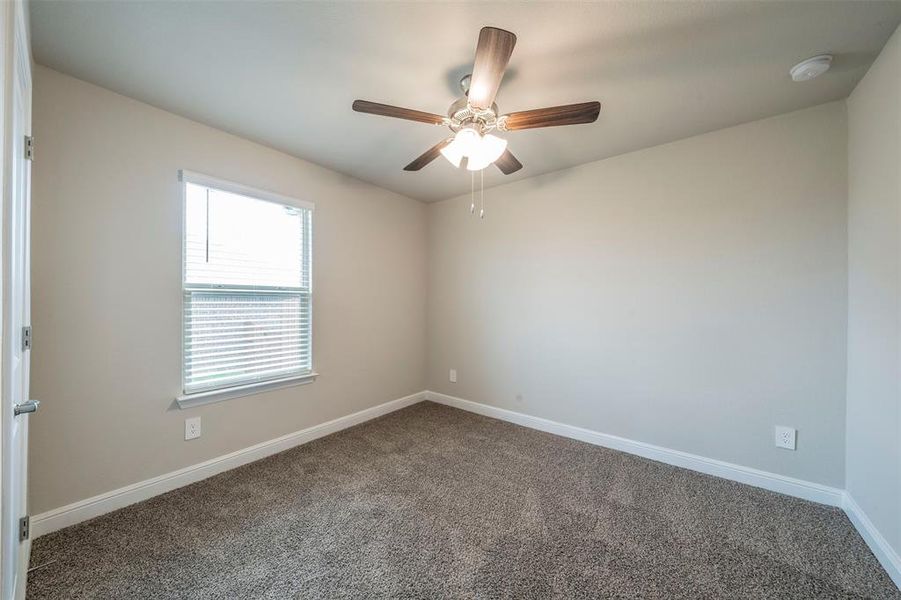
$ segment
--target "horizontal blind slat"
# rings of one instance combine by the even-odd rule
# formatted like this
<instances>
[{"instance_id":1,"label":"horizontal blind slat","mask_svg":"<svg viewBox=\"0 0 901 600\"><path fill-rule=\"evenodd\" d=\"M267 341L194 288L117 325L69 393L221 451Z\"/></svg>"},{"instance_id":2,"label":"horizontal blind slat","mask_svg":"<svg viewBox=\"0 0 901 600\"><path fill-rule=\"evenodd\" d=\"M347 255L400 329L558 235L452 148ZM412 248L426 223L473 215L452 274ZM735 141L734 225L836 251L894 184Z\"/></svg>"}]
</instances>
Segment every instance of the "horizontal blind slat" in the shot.
<instances>
[{"instance_id":1,"label":"horizontal blind slat","mask_svg":"<svg viewBox=\"0 0 901 600\"><path fill-rule=\"evenodd\" d=\"M292 371L299 371L309 370L299 363L286 363L288 364L270 365L261 365L256 368L240 368L219 370L211 373L206 373L200 374L192 380L192 384L198 383L202 380L209 381L221 378L228 378L232 379L239 378L243 375L249 378L255 378L259 376L277 372Z\"/></svg>"},{"instance_id":2,"label":"horizontal blind slat","mask_svg":"<svg viewBox=\"0 0 901 600\"><path fill-rule=\"evenodd\" d=\"M200 359L210 355L218 355L232 353L264 352L270 349L276 349L288 346L299 348L307 347L304 339L299 336L295 336L273 341L243 343L239 341L235 343L209 344L205 345L191 346L187 349L193 359Z\"/></svg>"},{"instance_id":3,"label":"horizontal blind slat","mask_svg":"<svg viewBox=\"0 0 901 600\"><path fill-rule=\"evenodd\" d=\"M198 352L192 352L190 357L192 365L203 364L212 361L216 361L238 359L240 360L274 356L284 354L300 354L308 351L308 347L302 346L295 344L281 344L262 348L256 347L247 348L247 347L224 351L216 349L212 351Z\"/></svg>"},{"instance_id":4,"label":"horizontal blind slat","mask_svg":"<svg viewBox=\"0 0 901 600\"><path fill-rule=\"evenodd\" d=\"M233 346L246 346L256 344L289 342L290 341L297 343L309 338L309 330L302 330L290 335L270 336L239 336L217 337L213 338L205 337L195 340L188 340L185 347L190 351L200 351L218 347Z\"/></svg>"},{"instance_id":5,"label":"horizontal blind slat","mask_svg":"<svg viewBox=\"0 0 901 600\"><path fill-rule=\"evenodd\" d=\"M191 319L192 325L199 330L214 330L218 326L245 324L246 327L248 323L260 328L289 325L293 323L299 323L303 320L299 318L270 318L266 315L260 316L249 315L245 318L241 319L232 318L234 315L226 315L220 319L195 317Z\"/></svg>"},{"instance_id":6,"label":"horizontal blind slat","mask_svg":"<svg viewBox=\"0 0 901 600\"><path fill-rule=\"evenodd\" d=\"M247 360L238 359L234 360L225 359L223 362L212 362L205 364L199 364L193 363L189 370L192 375L208 373L218 373L234 369L245 371L249 371L254 369L285 366L286 365L302 365L306 358L298 353L290 353L290 354Z\"/></svg>"}]
</instances>

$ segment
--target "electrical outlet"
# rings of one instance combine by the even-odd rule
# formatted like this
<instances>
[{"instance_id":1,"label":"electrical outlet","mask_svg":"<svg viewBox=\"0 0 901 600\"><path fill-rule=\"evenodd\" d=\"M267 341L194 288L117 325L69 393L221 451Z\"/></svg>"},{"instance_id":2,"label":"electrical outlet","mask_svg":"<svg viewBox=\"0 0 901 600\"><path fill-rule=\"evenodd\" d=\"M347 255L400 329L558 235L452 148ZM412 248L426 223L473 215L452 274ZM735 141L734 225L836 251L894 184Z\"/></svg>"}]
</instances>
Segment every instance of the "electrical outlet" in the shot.
<instances>
[{"instance_id":1,"label":"electrical outlet","mask_svg":"<svg viewBox=\"0 0 901 600\"><path fill-rule=\"evenodd\" d=\"M449 381L453 383L457 383L457 373L456 369L450 369L449 374Z\"/></svg>"},{"instance_id":2,"label":"electrical outlet","mask_svg":"<svg viewBox=\"0 0 901 600\"><path fill-rule=\"evenodd\" d=\"M796 429L785 426L775 426L775 446L779 448L783 448L791 450L796 450Z\"/></svg>"},{"instance_id":3,"label":"electrical outlet","mask_svg":"<svg viewBox=\"0 0 901 600\"><path fill-rule=\"evenodd\" d=\"M201 417L196 417L185 419L185 434L184 438L186 441L198 438L201 436Z\"/></svg>"}]
</instances>

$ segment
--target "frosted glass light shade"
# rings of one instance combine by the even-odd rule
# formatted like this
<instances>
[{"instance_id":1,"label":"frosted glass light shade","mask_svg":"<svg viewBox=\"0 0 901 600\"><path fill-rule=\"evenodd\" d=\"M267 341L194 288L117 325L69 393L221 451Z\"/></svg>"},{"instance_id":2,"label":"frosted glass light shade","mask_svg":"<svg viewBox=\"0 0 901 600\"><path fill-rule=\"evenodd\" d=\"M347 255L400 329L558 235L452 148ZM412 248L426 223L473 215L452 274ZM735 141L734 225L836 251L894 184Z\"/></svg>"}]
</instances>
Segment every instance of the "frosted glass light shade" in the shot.
<instances>
[{"instance_id":1,"label":"frosted glass light shade","mask_svg":"<svg viewBox=\"0 0 901 600\"><path fill-rule=\"evenodd\" d=\"M466 127L458 131L451 143L440 150L441 154L455 167L459 167L463 157L468 157L480 147L481 141L481 137L477 131L470 127Z\"/></svg>"},{"instance_id":2,"label":"frosted glass light shade","mask_svg":"<svg viewBox=\"0 0 901 600\"><path fill-rule=\"evenodd\" d=\"M440 150L441 154L457 169L460 165L463 155L459 145L458 145L453 141Z\"/></svg>"},{"instance_id":3,"label":"frosted glass light shade","mask_svg":"<svg viewBox=\"0 0 901 600\"><path fill-rule=\"evenodd\" d=\"M507 140L488 134L483 136L477 150L468 156L467 169L473 171L482 170L499 158L506 150Z\"/></svg>"},{"instance_id":4,"label":"frosted glass light shade","mask_svg":"<svg viewBox=\"0 0 901 600\"><path fill-rule=\"evenodd\" d=\"M463 156L471 157L480 147L482 137L476 130L470 127L465 127L456 133L453 144L458 147Z\"/></svg>"}]
</instances>

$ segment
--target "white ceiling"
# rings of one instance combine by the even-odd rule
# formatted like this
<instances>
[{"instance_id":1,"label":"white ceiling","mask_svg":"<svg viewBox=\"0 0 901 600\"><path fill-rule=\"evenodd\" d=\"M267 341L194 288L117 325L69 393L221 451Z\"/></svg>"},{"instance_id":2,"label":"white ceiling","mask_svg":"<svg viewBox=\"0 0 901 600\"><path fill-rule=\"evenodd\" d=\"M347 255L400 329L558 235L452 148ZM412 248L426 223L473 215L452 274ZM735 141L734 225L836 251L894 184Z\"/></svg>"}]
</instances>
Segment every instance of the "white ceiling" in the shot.
<instances>
[{"instance_id":1,"label":"white ceiling","mask_svg":"<svg viewBox=\"0 0 901 600\"><path fill-rule=\"evenodd\" d=\"M90 2L33 0L31 12L35 61L115 91L417 199L431 201L469 192L469 175L440 158L420 172L404 172L401 167L447 135L441 127L351 112L351 102L359 98L443 114L458 94L457 80L470 71L479 28L489 24L515 32L519 39L497 101L502 112L600 99L602 114L596 124L510 132L510 148L526 167L509 177L492 168L485 170L485 187L564 168L744 122L846 97L901 20L901 2L662 2L540 3L156 2ZM825 51L837 55L832 71L814 81L793 84L787 70L800 60Z\"/></svg>"}]
</instances>

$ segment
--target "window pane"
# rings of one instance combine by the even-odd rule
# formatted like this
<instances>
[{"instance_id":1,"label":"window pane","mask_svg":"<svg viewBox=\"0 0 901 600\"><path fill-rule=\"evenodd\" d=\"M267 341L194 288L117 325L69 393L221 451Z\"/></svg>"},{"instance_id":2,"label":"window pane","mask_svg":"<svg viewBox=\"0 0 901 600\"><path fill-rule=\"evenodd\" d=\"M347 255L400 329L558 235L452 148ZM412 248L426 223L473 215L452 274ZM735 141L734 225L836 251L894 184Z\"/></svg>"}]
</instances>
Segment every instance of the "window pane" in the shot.
<instances>
[{"instance_id":1,"label":"window pane","mask_svg":"<svg viewBox=\"0 0 901 600\"><path fill-rule=\"evenodd\" d=\"M308 287L308 280L304 280L302 267L305 238L304 216L307 211L193 184L186 183L186 219L185 280L186 285L197 284L286 287Z\"/></svg>"},{"instance_id":2,"label":"window pane","mask_svg":"<svg viewBox=\"0 0 901 600\"><path fill-rule=\"evenodd\" d=\"M312 372L310 265L310 211L186 182L185 187L185 262L183 356L184 390L187 394L306 374Z\"/></svg>"}]
</instances>

